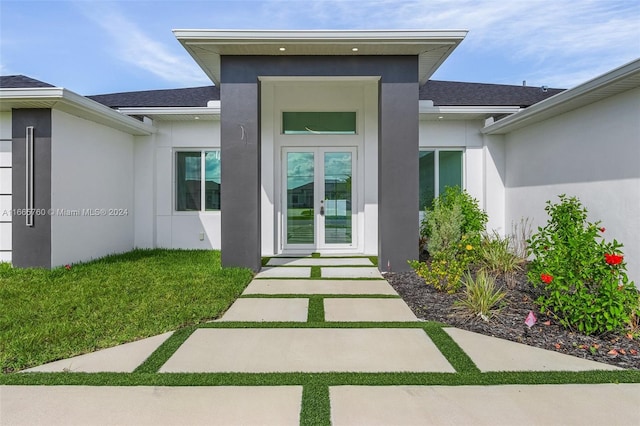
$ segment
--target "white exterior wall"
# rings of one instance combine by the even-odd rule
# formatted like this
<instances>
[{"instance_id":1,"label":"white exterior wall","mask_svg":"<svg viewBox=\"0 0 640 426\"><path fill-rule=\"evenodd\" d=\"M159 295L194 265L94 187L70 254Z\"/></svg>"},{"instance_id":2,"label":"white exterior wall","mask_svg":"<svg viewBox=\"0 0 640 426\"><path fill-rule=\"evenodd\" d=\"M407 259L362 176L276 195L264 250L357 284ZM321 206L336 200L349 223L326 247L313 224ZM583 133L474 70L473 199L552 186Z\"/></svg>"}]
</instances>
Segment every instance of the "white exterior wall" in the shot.
<instances>
[{"instance_id":1,"label":"white exterior wall","mask_svg":"<svg viewBox=\"0 0 640 426\"><path fill-rule=\"evenodd\" d=\"M640 153L640 121L637 116L640 109L640 89L634 89L513 132L506 135L506 222L519 221L521 217L528 217L533 221L534 229L545 224L548 219L544 210L546 200L557 201L559 193L578 197L589 213L589 221L600 220L606 229L604 236L609 241L615 238L625 245L624 250L629 276L638 286L640 282Z\"/></svg>"},{"instance_id":2,"label":"white exterior wall","mask_svg":"<svg viewBox=\"0 0 640 426\"><path fill-rule=\"evenodd\" d=\"M135 222L143 227L135 231L140 245L153 245L164 248L199 249L221 249L220 235L221 225L219 211L194 212L175 211L175 151L182 150L220 149L220 121L202 120L191 121L155 121L157 131L154 142L137 147L136 156L136 163L143 167L155 168L153 185L149 184L149 174L140 174L137 186L142 191L156 191L155 204L147 204L143 212ZM152 236L149 224L153 224L155 220L155 235ZM150 163L152 156L156 156L154 162Z\"/></svg>"},{"instance_id":3,"label":"white exterior wall","mask_svg":"<svg viewBox=\"0 0 640 426\"><path fill-rule=\"evenodd\" d=\"M134 245L134 204L133 166L134 136L54 109L52 115L51 201L54 212L51 218L51 262L53 267L69 263L88 260L110 254L131 250ZM103 210L94 216L88 215L83 209ZM79 212L78 216L64 215L62 210Z\"/></svg>"},{"instance_id":4,"label":"white exterior wall","mask_svg":"<svg viewBox=\"0 0 640 426\"><path fill-rule=\"evenodd\" d=\"M12 116L11 112L0 112L0 262L11 262L12 236L12 218L11 214L12 202L12 177L11 173L12 161Z\"/></svg>"}]
</instances>

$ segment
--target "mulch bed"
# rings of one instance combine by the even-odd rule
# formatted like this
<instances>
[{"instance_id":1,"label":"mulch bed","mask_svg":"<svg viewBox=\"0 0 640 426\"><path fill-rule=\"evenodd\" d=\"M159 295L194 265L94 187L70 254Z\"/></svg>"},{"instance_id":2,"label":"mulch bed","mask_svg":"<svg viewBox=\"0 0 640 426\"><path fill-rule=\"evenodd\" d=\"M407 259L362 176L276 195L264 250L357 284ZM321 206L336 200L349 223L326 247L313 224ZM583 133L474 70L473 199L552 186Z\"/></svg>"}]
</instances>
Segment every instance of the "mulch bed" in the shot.
<instances>
[{"instance_id":1,"label":"mulch bed","mask_svg":"<svg viewBox=\"0 0 640 426\"><path fill-rule=\"evenodd\" d=\"M440 322L463 329L536 347L625 368L640 369L640 338L631 339L623 335L607 334L596 336L586 336L580 333L566 329L558 324L552 319L540 313L534 302L537 296L536 291L528 282L525 273L519 273L516 277L516 283L514 289L507 289L503 279L499 278L495 282L507 290L506 305L487 322L478 317L471 317L453 307L453 303L461 297L461 290L455 294L442 293L425 284L424 280L411 271L402 273L386 273L385 277L409 306L418 318L426 320ZM537 317L537 323L529 328L524 321L531 310Z\"/></svg>"}]
</instances>

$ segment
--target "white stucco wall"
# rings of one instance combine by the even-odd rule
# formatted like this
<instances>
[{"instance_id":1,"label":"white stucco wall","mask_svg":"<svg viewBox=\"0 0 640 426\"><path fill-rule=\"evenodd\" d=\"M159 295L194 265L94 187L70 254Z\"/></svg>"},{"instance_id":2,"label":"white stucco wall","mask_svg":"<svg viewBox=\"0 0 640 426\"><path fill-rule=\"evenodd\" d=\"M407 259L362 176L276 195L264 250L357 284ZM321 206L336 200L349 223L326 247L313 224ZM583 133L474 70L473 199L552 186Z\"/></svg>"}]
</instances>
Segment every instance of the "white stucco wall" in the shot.
<instances>
[{"instance_id":1,"label":"white stucco wall","mask_svg":"<svg viewBox=\"0 0 640 426\"><path fill-rule=\"evenodd\" d=\"M51 232L52 266L93 259L109 254L131 250L134 246L134 172L133 168L134 136L54 109L52 115L51 201L54 212L51 218ZM65 215L62 210L73 212L77 211L79 215ZM87 214L88 209L94 210L94 216Z\"/></svg>"},{"instance_id":2,"label":"white stucco wall","mask_svg":"<svg viewBox=\"0 0 640 426\"><path fill-rule=\"evenodd\" d=\"M154 124L157 130L153 144L136 147L136 163L148 167L155 167L154 186L147 189L156 193L155 204L147 204L144 211L136 221L136 225L144 228L136 229L137 243L141 245L154 244L158 247L192 249L221 249L220 232L220 211L194 212L183 212L175 211L175 150L183 150L220 149L220 121L202 120L180 121L156 121ZM144 191L149 185L149 174L139 174L139 191ZM148 223L155 223L155 236L150 236L151 230ZM155 156L154 163L149 164L148 156Z\"/></svg>"},{"instance_id":3,"label":"white stucco wall","mask_svg":"<svg viewBox=\"0 0 640 426\"><path fill-rule=\"evenodd\" d=\"M624 250L630 278L640 285L640 122L638 114L640 110L640 89L634 89L513 132L505 136L506 170L506 222L517 221L522 217L528 217L533 221L534 229L546 223L547 217L544 209L546 200L558 201L557 195L562 194L577 196L588 210L590 221L600 220L606 229L606 240L616 239L625 245Z\"/></svg>"},{"instance_id":4,"label":"white stucco wall","mask_svg":"<svg viewBox=\"0 0 640 426\"><path fill-rule=\"evenodd\" d=\"M12 126L11 122L12 118L11 112L0 112L0 262L11 262L12 234L12 218L11 214L12 202L12 177L11 173L12 161L12 144L11 140L12 136Z\"/></svg>"}]
</instances>

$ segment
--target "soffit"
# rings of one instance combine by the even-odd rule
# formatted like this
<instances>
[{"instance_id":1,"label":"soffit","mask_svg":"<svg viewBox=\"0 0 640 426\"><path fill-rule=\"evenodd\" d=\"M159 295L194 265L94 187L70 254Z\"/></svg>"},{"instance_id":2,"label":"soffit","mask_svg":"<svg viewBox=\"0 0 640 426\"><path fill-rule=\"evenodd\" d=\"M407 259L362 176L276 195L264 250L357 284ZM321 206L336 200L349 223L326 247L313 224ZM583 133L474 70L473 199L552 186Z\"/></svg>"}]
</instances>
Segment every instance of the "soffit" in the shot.
<instances>
[{"instance_id":1,"label":"soffit","mask_svg":"<svg viewBox=\"0 0 640 426\"><path fill-rule=\"evenodd\" d=\"M419 60L419 80L421 84L425 83L436 70L466 36L467 30L444 30L416 31L407 30L387 31L255 31L233 30L173 30L175 36L216 85L220 85L220 56L225 55L292 56L299 55L328 56L417 55Z\"/></svg>"}]
</instances>

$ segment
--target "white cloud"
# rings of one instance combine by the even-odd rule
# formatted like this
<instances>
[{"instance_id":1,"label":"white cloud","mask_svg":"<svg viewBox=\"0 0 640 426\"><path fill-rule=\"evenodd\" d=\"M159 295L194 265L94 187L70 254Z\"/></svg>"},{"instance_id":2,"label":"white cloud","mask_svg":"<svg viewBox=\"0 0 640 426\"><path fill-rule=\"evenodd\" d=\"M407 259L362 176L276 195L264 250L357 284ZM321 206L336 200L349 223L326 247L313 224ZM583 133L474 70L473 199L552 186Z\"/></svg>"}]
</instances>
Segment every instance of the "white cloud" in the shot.
<instances>
[{"instance_id":1,"label":"white cloud","mask_svg":"<svg viewBox=\"0 0 640 426\"><path fill-rule=\"evenodd\" d=\"M145 70L169 82L185 84L206 84L210 82L203 72L186 54L180 55L173 52L164 44L157 41L145 32L135 23L124 16L121 12L105 2L93 2L89 3L77 3L85 15L98 24L114 42L112 54L118 59Z\"/></svg>"}]
</instances>

